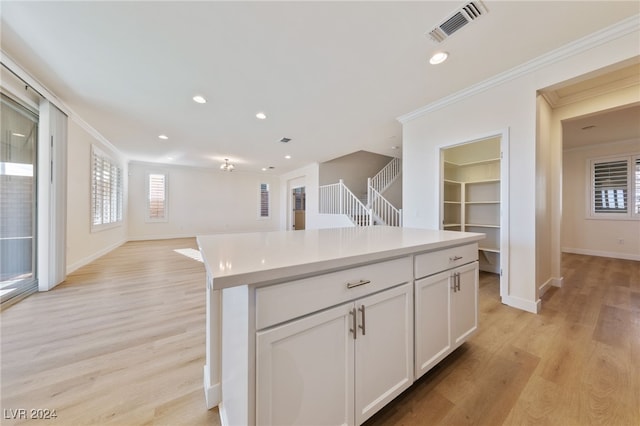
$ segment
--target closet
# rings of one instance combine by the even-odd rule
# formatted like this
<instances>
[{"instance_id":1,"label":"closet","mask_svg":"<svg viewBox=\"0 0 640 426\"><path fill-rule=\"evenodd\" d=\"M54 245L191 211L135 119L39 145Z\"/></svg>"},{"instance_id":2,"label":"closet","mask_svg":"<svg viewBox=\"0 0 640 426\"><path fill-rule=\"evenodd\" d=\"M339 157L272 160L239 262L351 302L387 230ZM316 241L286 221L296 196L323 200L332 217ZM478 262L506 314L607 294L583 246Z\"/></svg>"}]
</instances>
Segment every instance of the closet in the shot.
<instances>
[{"instance_id":1,"label":"closet","mask_svg":"<svg viewBox=\"0 0 640 426\"><path fill-rule=\"evenodd\" d=\"M495 273L501 273L501 263L500 259L501 245L501 136L490 138L442 149L443 164L442 183L442 229L458 231L477 232L486 234L486 239L479 241L479 252L480 270Z\"/></svg>"}]
</instances>

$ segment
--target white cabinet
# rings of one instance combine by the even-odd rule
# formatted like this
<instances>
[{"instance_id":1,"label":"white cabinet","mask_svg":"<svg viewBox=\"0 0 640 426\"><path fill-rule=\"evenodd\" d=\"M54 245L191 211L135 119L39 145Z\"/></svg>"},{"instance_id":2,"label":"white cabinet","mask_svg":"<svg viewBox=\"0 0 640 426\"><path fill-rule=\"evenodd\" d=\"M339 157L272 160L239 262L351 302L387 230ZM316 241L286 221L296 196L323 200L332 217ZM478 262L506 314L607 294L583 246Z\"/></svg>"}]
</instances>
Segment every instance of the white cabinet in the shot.
<instances>
[{"instance_id":1,"label":"white cabinet","mask_svg":"<svg viewBox=\"0 0 640 426\"><path fill-rule=\"evenodd\" d=\"M358 322L358 333L355 341L355 392L356 424L359 425L380 409L413 383L413 291L411 283L370 296L355 303Z\"/></svg>"},{"instance_id":2,"label":"white cabinet","mask_svg":"<svg viewBox=\"0 0 640 426\"><path fill-rule=\"evenodd\" d=\"M419 378L465 341L478 329L478 271L477 252L474 245L459 248L447 253L448 258L463 263L462 267L452 264L452 268L437 273L433 265L443 265L445 260L441 253L429 253L416 257L416 277L428 275L415 281L415 379ZM437 270L441 271L447 267L441 267Z\"/></svg>"},{"instance_id":3,"label":"white cabinet","mask_svg":"<svg viewBox=\"0 0 640 426\"><path fill-rule=\"evenodd\" d=\"M411 385L413 381L413 296L411 283L407 283L366 297L258 332L256 346L256 424L265 425L360 424Z\"/></svg>"},{"instance_id":4,"label":"white cabinet","mask_svg":"<svg viewBox=\"0 0 640 426\"><path fill-rule=\"evenodd\" d=\"M415 328L416 332L415 349L415 373L416 379L424 374L446 356L451 350L451 327L450 323L451 313L450 292L450 272L445 272L415 281L415 311L416 319Z\"/></svg>"},{"instance_id":5,"label":"white cabinet","mask_svg":"<svg viewBox=\"0 0 640 426\"><path fill-rule=\"evenodd\" d=\"M218 405L221 423L227 425L359 425L408 388L416 377L416 353L425 354L443 342L450 347L439 351L443 357L459 343L468 338L477 314L476 307L466 306L472 298L453 299L457 293L449 290L447 281L418 290L414 282L431 283L430 277L449 270L460 272L460 288L467 289L466 265L476 262L478 257L477 241L483 239L481 234L455 234L438 231L389 227L366 227L371 229L342 229L225 236L198 237L207 270L207 342L205 374L205 395L208 406ZM453 321L453 310L471 313ZM233 271L215 269L233 263ZM446 331L444 337L437 331L443 323ZM427 349L417 353L416 343ZM229 252L242 254L227 258ZM220 250L229 245L234 250Z\"/></svg>"},{"instance_id":6,"label":"white cabinet","mask_svg":"<svg viewBox=\"0 0 640 426\"><path fill-rule=\"evenodd\" d=\"M457 348L465 341L477 330L478 324L478 262L474 263L457 268L451 271L452 275L450 278L452 290L451 301L451 324L453 349Z\"/></svg>"},{"instance_id":7,"label":"white cabinet","mask_svg":"<svg viewBox=\"0 0 640 426\"><path fill-rule=\"evenodd\" d=\"M336 425L353 424L354 412L354 400L353 396L354 382L354 340L349 330L353 325L353 304L346 304L257 333L256 350L256 425L292 425L311 424Z\"/></svg>"}]
</instances>

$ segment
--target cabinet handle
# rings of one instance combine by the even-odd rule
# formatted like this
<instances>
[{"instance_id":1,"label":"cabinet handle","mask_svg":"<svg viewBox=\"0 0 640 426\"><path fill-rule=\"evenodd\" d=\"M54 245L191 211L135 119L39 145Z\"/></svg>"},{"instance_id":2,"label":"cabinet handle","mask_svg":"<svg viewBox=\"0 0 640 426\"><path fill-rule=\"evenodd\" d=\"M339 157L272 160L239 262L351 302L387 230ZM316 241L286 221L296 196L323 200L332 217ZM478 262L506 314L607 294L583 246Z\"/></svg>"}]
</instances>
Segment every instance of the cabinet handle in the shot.
<instances>
[{"instance_id":1,"label":"cabinet handle","mask_svg":"<svg viewBox=\"0 0 640 426\"><path fill-rule=\"evenodd\" d=\"M366 329L365 310L365 305L360 305L362 306L358 309L361 313L362 317L362 323L359 327L362 331L363 337L366 333Z\"/></svg>"},{"instance_id":2,"label":"cabinet handle","mask_svg":"<svg viewBox=\"0 0 640 426\"><path fill-rule=\"evenodd\" d=\"M347 288L349 289L363 285L365 285L371 283L371 281L369 280L359 280L359 281L354 283L350 282L347 283Z\"/></svg>"},{"instance_id":3,"label":"cabinet handle","mask_svg":"<svg viewBox=\"0 0 640 426\"><path fill-rule=\"evenodd\" d=\"M464 257L460 256L453 256L455 257L450 257L450 262L454 262L462 259Z\"/></svg>"},{"instance_id":4,"label":"cabinet handle","mask_svg":"<svg viewBox=\"0 0 640 426\"><path fill-rule=\"evenodd\" d=\"M353 319L353 328L349 328L351 329L349 331L353 333L353 337L355 341L357 337L357 319L356 308L354 308L349 312Z\"/></svg>"},{"instance_id":5,"label":"cabinet handle","mask_svg":"<svg viewBox=\"0 0 640 426\"><path fill-rule=\"evenodd\" d=\"M452 288L454 292L460 291L460 274L459 272L455 272L452 276Z\"/></svg>"}]
</instances>

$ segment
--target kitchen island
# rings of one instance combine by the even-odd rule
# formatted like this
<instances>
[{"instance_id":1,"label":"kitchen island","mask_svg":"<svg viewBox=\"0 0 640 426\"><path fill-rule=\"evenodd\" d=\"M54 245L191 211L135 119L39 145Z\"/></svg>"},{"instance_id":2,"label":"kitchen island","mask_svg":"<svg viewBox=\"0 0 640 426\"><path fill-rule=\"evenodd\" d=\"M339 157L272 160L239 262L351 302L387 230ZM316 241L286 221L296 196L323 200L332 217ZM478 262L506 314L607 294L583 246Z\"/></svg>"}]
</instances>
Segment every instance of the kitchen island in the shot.
<instances>
[{"instance_id":1,"label":"kitchen island","mask_svg":"<svg viewBox=\"0 0 640 426\"><path fill-rule=\"evenodd\" d=\"M205 235L197 238L207 273L207 295L206 364L204 370L205 393L208 409L218 404L222 425L360 424L393 399L473 334L477 328L478 290L477 244L484 234L374 226L316 230Z\"/></svg>"}]
</instances>

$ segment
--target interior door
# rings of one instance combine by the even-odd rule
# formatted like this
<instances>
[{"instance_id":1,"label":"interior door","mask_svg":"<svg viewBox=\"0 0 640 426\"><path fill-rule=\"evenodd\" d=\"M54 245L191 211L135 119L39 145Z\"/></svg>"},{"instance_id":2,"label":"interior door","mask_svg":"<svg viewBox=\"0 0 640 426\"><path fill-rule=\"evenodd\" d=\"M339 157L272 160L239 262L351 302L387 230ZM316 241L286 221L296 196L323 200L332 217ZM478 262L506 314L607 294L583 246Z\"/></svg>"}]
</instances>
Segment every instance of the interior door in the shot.
<instances>
[{"instance_id":1,"label":"interior door","mask_svg":"<svg viewBox=\"0 0 640 426\"><path fill-rule=\"evenodd\" d=\"M292 193L293 222L293 230L304 230L306 227L306 197L305 186L293 188Z\"/></svg>"}]
</instances>

